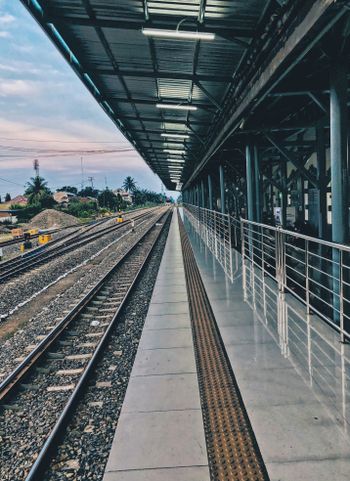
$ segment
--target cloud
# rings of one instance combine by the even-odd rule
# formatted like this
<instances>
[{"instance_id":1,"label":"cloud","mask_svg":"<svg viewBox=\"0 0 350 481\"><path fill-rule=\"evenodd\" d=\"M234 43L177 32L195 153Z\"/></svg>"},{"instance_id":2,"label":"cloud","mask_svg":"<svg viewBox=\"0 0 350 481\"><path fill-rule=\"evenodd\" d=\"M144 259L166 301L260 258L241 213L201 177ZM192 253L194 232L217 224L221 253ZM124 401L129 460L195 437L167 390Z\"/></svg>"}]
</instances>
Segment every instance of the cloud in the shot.
<instances>
[{"instance_id":1,"label":"cloud","mask_svg":"<svg viewBox=\"0 0 350 481\"><path fill-rule=\"evenodd\" d=\"M11 36L10 32L6 31L0 31L0 38L7 38L11 37Z\"/></svg>"},{"instance_id":2,"label":"cloud","mask_svg":"<svg viewBox=\"0 0 350 481\"><path fill-rule=\"evenodd\" d=\"M34 82L31 82L19 79L15 80L2 79L0 82L0 96L4 97L11 96L23 96L32 95L37 93L38 89Z\"/></svg>"},{"instance_id":3,"label":"cloud","mask_svg":"<svg viewBox=\"0 0 350 481\"><path fill-rule=\"evenodd\" d=\"M8 25L12 23L16 20L14 16L10 14L6 13L4 14L0 14L0 25Z\"/></svg>"}]
</instances>

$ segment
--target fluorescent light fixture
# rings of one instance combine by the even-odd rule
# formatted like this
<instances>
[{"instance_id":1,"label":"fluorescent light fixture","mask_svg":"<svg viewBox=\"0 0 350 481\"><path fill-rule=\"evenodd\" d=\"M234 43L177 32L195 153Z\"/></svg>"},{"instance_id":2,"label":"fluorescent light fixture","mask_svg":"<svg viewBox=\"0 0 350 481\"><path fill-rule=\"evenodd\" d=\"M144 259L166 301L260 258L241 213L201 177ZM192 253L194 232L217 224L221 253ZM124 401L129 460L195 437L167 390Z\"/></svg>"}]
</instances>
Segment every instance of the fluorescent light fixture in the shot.
<instances>
[{"instance_id":1,"label":"fluorescent light fixture","mask_svg":"<svg viewBox=\"0 0 350 481\"><path fill-rule=\"evenodd\" d=\"M157 108L162 109L185 110L188 111L196 111L197 109L197 107L193 105L185 104L157 103L156 106Z\"/></svg>"},{"instance_id":2,"label":"fluorescent light fixture","mask_svg":"<svg viewBox=\"0 0 350 481\"><path fill-rule=\"evenodd\" d=\"M178 163L182 164L185 163L185 160L177 158L167 158L166 160L170 163Z\"/></svg>"},{"instance_id":3,"label":"fluorescent light fixture","mask_svg":"<svg viewBox=\"0 0 350 481\"><path fill-rule=\"evenodd\" d=\"M183 150L171 149L163 149L163 152L171 154L177 154L179 155L187 153Z\"/></svg>"},{"instance_id":4,"label":"fluorescent light fixture","mask_svg":"<svg viewBox=\"0 0 350 481\"><path fill-rule=\"evenodd\" d=\"M187 134L179 134L165 133L161 133L161 137L165 137L177 139L188 139L191 137Z\"/></svg>"},{"instance_id":5,"label":"fluorescent light fixture","mask_svg":"<svg viewBox=\"0 0 350 481\"><path fill-rule=\"evenodd\" d=\"M164 29L152 28L142 28L142 33L147 36L165 38L171 38L181 40L215 40L215 33L207 32L189 31Z\"/></svg>"}]
</instances>

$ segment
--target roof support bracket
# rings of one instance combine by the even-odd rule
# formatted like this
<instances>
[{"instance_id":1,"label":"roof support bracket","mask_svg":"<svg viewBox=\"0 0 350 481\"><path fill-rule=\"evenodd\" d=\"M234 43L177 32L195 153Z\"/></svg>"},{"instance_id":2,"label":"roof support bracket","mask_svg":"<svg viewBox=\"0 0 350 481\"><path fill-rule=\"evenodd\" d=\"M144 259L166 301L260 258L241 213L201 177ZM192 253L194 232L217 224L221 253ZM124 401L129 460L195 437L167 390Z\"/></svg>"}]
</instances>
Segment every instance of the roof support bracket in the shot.
<instances>
[{"instance_id":1,"label":"roof support bracket","mask_svg":"<svg viewBox=\"0 0 350 481\"><path fill-rule=\"evenodd\" d=\"M294 154L286 149L280 144L278 142L272 135L265 134L266 139L275 147L286 160L291 162L304 177L309 181L318 189L318 182L306 169L299 161L294 155Z\"/></svg>"},{"instance_id":2,"label":"roof support bracket","mask_svg":"<svg viewBox=\"0 0 350 481\"><path fill-rule=\"evenodd\" d=\"M194 81L195 85L203 92L216 108L222 111L222 107L220 105L216 100L208 91L199 81Z\"/></svg>"}]
</instances>

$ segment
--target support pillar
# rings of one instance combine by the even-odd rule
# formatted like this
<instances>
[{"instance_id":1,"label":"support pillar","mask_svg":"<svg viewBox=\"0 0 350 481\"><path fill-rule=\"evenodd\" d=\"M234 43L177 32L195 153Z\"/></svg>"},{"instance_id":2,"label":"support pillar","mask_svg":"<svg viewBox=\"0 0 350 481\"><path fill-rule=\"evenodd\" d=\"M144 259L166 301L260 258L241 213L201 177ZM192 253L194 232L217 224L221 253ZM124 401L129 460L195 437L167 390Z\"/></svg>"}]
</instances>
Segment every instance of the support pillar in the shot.
<instances>
[{"instance_id":1,"label":"support pillar","mask_svg":"<svg viewBox=\"0 0 350 481\"><path fill-rule=\"evenodd\" d=\"M223 167L221 164L219 167L220 186L220 203L221 211L224 215L225 213L225 192L224 173Z\"/></svg>"},{"instance_id":2,"label":"support pillar","mask_svg":"<svg viewBox=\"0 0 350 481\"><path fill-rule=\"evenodd\" d=\"M282 185L283 190L281 194L282 198L281 213L282 213L281 218L282 223L282 227L286 228L287 210L287 162L283 160L282 159L281 170L281 177L280 181Z\"/></svg>"},{"instance_id":3,"label":"support pillar","mask_svg":"<svg viewBox=\"0 0 350 481\"><path fill-rule=\"evenodd\" d=\"M332 212L332 239L334 242L345 243L348 239L348 212L347 189L347 90L346 59L342 58L338 58L331 67L330 84L330 147L331 169Z\"/></svg>"},{"instance_id":4,"label":"support pillar","mask_svg":"<svg viewBox=\"0 0 350 481\"><path fill-rule=\"evenodd\" d=\"M247 197L247 217L249 221L254 221L254 190L253 165L252 150L250 145L246 145L246 175Z\"/></svg>"},{"instance_id":5,"label":"support pillar","mask_svg":"<svg viewBox=\"0 0 350 481\"><path fill-rule=\"evenodd\" d=\"M319 185L319 208L318 231L318 235L320 239L327 239L327 196L326 173L326 161L325 138L324 127L319 125L316 129L316 138L317 160L317 177Z\"/></svg>"},{"instance_id":6,"label":"support pillar","mask_svg":"<svg viewBox=\"0 0 350 481\"><path fill-rule=\"evenodd\" d=\"M346 67L347 63L345 58L337 57L331 66L330 73L330 147L331 169L332 213L332 241L340 243L347 243L348 239L348 210L347 187L347 80ZM333 298L334 314L333 318L339 325L349 331L350 327L344 320L342 304L342 273L340 252L336 249L333 249L332 257L333 261ZM343 335L340 340L344 340Z\"/></svg>"},{"instance_id":7,"label":"support pillar","mask_svg":"<svg viewBox=\"0 0 350 481\"><path fill-rule=\"evenodd\" d=\"M212 210L213 210L213 202L212 185L212 179L210 174L208 174L208 189L209 205L209 209Z\"/></svg>"},{"instance_id":8,"label":"support pillar","mask_svg":"<svg viewBox=\"0 0 350 481\"><path fill-rule=\"evenodd\" d=\"M255 221L261 223L262 221L262 183L260 171L259 158L259 154L257 146L254 146L254 170L255 192Z\"/></svg>"},{"instance_id":9,"label":"support pillar","mask_svg":"<svg viewBox=\"0 0 350 481\"><path fill-rule=\"evenodd\" d=\"M206 207L205 202L204 185L204 183L202 179L201 181L201 207L205 208Z\"/></svg>"}]
</instances>

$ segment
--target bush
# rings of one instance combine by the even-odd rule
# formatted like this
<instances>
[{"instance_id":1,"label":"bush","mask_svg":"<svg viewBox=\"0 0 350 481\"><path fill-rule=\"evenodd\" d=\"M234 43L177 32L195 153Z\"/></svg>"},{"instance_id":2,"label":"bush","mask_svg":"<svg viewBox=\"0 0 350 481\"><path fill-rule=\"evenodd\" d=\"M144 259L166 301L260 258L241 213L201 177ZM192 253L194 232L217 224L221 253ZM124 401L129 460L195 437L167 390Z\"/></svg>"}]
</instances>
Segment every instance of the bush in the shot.
<instances>
[{"instance_id":1,"label":"bush","mask_svg":"<svg viewBox=\"0 0 350 481\"><path fill-rule=\"evenodd\" d=\"M76 201L69 203L68 207L61 210L69 214L80 218L84 218L91 217L91 216L96 215L98 209L96 203L92 201L90 202L83 202Z\"/></svg>"}]
</instances>

